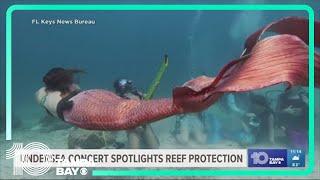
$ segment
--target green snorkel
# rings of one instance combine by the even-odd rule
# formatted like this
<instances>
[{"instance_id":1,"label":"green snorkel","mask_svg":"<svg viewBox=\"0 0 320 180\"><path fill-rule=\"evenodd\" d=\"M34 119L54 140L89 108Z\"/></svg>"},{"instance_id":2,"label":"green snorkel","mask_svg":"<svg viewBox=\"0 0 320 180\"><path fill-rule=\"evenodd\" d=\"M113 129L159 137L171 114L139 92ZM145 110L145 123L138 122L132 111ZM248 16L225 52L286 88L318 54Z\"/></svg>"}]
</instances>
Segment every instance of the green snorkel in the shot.
<instances>
[{"instance_id":1,"label":"green snorkel","mask_svg":"<svg viewBox=\"0 0 320 180\"><path fill-rule=\"evenodd\" d=\"M168 66L169 60L168 61L168 56L169 55L165 54L164 59L157 73L155 78L152 83L149 87L147 93L144 97L144 99L148 100L153 98L153 96L159 85L164 73L165 73L166 70Z\"/></svg>"}]
</instances>

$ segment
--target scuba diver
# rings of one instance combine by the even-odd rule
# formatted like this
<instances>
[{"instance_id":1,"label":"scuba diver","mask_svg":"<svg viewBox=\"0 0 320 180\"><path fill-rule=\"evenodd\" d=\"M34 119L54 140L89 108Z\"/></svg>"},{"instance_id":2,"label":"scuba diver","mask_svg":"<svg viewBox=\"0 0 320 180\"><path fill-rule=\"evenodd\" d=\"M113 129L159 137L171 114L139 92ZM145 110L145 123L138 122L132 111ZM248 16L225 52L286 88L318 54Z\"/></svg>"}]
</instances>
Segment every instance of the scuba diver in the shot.
<instances>
[{"instance_id":1,"label":"scuba diver","mask_svg":"<svg viewBox=\"0 0 320 180\"><path fill-rule=\"evenodd\" d=\"M133 149L142 149L140 148L154 149L159 148L159 141L152 128L150 124L145 124L143 125L133 129L126 130L127 135L128 139L128 148ZM141 100L144 99L144 94L137 90L137 89L134 85L132 80L124 79L119 79L114 81L113 86L116 94L121 97L125 99L137 99Z\"/></svg>"},{"instance_id":2,"label":"scuba diver","mask_svg":"<svg viewBox=\"0 0 320 180\"><path fill-rule=\"evenodd\" d=\"M273 130L274 122L274 117L273 112L264 96L258 95L251 93L239 93L237 94L226 94L222 99L222 106L224 110L227 113L233 112L236 118L237 117L241 119L239 122L231 122L226 124L222 131L225 138L233 140L237 142L241 145L248 145L255 144L259 142L268 141L271 143L274 143L274 134ZM230 123L235 125L237 127L231 127ZM240 124L240 129L237 124Z\"/></svg>"},{"instance_id":3,"label":"scuba diver","mask_svg":"<svg viewBox=\"0 0 320 180\"><path fill-rule=\"evenodd\" d=\"M287 137L283 139L283 143L287 143L288 145L293 146L297 148L307 148L308 120L308 93L301 87L292 87L291 89L283 93L279 96L276 108L276 113L277 119L278 124L285 133Z\"/></svg>"},{"instance_id":4,"label":"scuba diver","mask_svg":"<svg viewBox=\"0 0 320 180\"><path fill-rule=\"evenodd\" d=\"M171 132L171 133L177 142L182 145L188 145L192 142L194 142L198 144L203 144L205 143L207 139L206 132L206 127L204 113L200 112L198 113L185 114L176 116L176 120L174 128Z\"/></svg>"},{"instance_id":5,"label":"scuba diver","mask_svg":"<svg viewBox=\"0 0 320 180\"><path fill-rule=\"evenodd\" d=\"M275 116L270 104L266 98L265 96L256 94L254 93L249 93L250 102L249 107L249 111L255 115L246 119L250 122L246 123L247 124L252 127L252 132L256 137L256 142L268 142L272 144L276 143L275 142L275 135L274 131L275 121Z\"/></svg>"},{"instance_id":6,"label":"scuba diver","mask_svg":"<svg viewBox=\"0 0 320 180\"><path fill-rule=\"evenodd\" d=\"M116 94L121 97L126 99L130 99L129 95L131 94L138 97L139 99L143 99L143 94L137 90L137 89L133 84L132 80L124 79L119 79L115 81L114 82L113 86L115 90L115 92Z\"/></svg>"}]
</instances>

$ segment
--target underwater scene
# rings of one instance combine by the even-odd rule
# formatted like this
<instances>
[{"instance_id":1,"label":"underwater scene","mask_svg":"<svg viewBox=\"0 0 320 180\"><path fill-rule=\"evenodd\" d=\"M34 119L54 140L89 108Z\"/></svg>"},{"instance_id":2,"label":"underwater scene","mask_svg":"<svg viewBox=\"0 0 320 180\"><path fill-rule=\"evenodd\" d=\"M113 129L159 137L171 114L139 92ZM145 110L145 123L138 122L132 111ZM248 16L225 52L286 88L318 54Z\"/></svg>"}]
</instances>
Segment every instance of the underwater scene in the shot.
<instances>
[{"instance_id":1,"label":"underwater scene","mask_svg":"<svg viewBox=\"0 0 320 180\"><path fill-rule=\"evenodd\" d=\"M124 99L151 100L173 97L173 89L181 86L186 82L202 76L215 77L225 65L243 55L245 42L248 36L270 23L290 16L307 18L307 13L299 11L97 11L17 11L13 13L12 26L12 141L26 144L32 142L43 142L51 149L230 149L263 148L294 148L308 151L308 114L309 104L307 86L294 86L286 91L287 84L282 83L260 89L241 92L227 92L222 95L211 105L196 112L186 111L169 114L162 118L155 117L155 121L132 127L124 128L122 124L116 125L112 124L105 129L88 130L74 125L80 122L69 123L59 117L70 118L79 116L52 110L48 99L55 97L40 95L45 92L43 86L67 90L71 89L57 81L62 79L70 84L79 93L89 90L99 89L107 90ZM12 142L5 140L5 115L6 103L1 103L1 176L12 179L12 161L5 159L5 151L12 146ZM315 89L315 128L318 128L319 113L319 89ZM56 176L50 170L45 178L66 178ZM112 117L118 117L117 110L111 108ZM67 108L71 104L66 103L57 108ZM266 32L262 38L274 35ZM96 108L100 108L105 103L101 102ZM93 108L78 106L82 109ZM66 95L70 99L75 97ZM132 108L129 104L126 108ZM316 141L317 147L320 141ZM25 178L31 178L27 174Z\"/></svg>"}]
</instances>

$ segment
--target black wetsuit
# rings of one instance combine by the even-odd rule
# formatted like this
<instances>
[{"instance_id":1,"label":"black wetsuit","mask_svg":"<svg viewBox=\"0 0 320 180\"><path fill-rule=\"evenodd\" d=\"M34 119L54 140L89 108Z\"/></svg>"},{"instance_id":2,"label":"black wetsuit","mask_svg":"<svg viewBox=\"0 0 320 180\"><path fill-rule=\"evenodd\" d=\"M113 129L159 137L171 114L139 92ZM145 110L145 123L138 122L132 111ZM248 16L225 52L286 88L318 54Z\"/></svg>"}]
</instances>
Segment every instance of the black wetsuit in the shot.
<instances>
[{"instance_id":1,"label":"black wetsuit","mask_svg":"<svg viewBox=\"0 0 320 180\"><path fill-rule=\"evenodd\" d=\"M287 94L281 94L278 101L277 110L277 117L279 121L279 123L288 129L298 130L301 129L308 129L308 106L300 97L296 99L294 99L290 98ZM289 107L291 105L293 109L294 108L301 108L302 110L300 114L299 115L295 115L283 112L283 110Z\"/></svg>"},{"instance_id":2,"label":"black wetsuit","mask_svg":"<svg viewBox=\"0 0 320 180\"><path fill-rule=\"evenodd\" d=\"M262 141L266 141L268 140L269 128L270 128L268 122L269 122L269 118L272 114L273 116L273 112L266 100L265 97L261 96L258 98L263 101L262 102L253 100L252 98L249 108L249 112L251 112L255 114L257 119L260 124L258 127L253 127L251 128L252 132L256 137L256 140L261 142Z\"/></svg>"}]
</instances>

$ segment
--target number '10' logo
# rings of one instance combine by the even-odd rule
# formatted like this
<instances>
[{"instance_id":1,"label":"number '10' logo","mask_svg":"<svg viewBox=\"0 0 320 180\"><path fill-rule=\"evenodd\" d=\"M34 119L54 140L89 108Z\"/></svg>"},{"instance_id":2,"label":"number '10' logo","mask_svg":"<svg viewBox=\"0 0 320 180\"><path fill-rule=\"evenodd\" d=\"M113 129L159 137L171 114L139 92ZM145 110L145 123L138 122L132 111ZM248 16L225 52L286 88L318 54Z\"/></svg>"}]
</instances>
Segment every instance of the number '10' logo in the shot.
<instances>
[{"instance_id":1,"label":"number '10' logo","mask_svg":"<svg viewBox=\"0 0 320 180\"><path fill-rule=\"evenodd\" d=\"M267 163L268 161L268 154L265 152L255 152L251 154L250 158L254 159L253 160L253 164L258 164L262 165Z\"/></svg>"}]
</instances>

